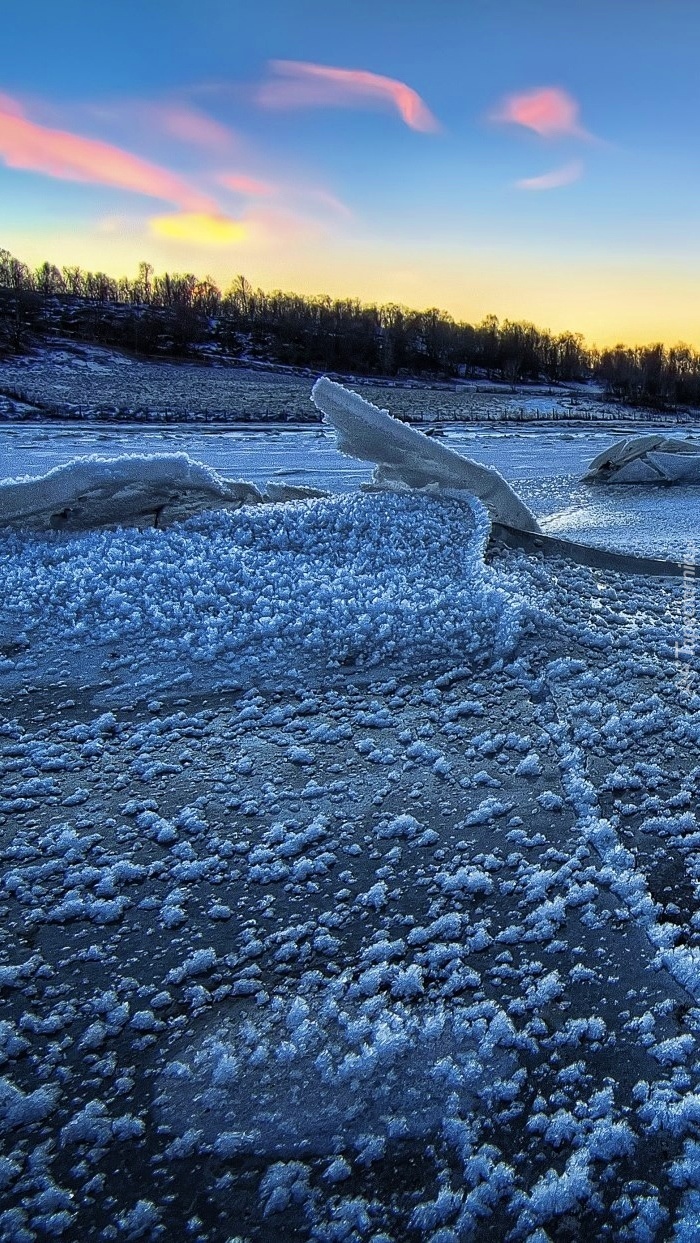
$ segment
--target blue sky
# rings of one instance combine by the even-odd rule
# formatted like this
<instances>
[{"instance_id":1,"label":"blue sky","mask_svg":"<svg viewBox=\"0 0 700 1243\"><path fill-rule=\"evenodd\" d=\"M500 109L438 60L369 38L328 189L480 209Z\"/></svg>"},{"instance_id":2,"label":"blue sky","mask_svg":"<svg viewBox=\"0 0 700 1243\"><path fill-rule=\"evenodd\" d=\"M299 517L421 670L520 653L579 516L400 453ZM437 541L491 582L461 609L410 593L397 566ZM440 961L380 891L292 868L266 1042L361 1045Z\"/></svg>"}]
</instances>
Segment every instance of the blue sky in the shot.
<instances>
[{"instance_id":1,"label":"blue sky","mask_svg":"<svg viewBox=\"0 0 700 1243\"><path fill-rule=\"evenodd\" d=\"M581 331L592 341L700 340L697 294L700 260L696 204L700 196L696 132L699 103L700 6L693 0L501 0L335 0L264 0L245 4L230 0L28 0L4 13L0 58L0 244L33 264L44 258L122 273L148 257L157 267L210 273L225 286L238 271L262 286L443 307L458 317L476 321L488 313Z\"/></svg>"}]
</instances>

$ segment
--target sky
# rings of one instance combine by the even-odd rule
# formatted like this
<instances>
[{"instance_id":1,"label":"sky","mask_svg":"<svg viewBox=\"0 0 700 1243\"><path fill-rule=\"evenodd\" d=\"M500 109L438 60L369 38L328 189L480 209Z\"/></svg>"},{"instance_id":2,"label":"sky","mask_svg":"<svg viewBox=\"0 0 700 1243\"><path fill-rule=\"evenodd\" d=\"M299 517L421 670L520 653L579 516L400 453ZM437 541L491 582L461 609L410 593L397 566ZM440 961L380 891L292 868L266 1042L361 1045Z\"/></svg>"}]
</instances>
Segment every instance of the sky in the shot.
<instances>
[{"instance_id":1,"label":"sky","mask_svg":"<svg viewBox=\"0 0 700 1243\"><path fill-rule=\"evenodd\" d=\"M254 286L442 309L472 323L490 315L583 333L591 344L700 342L700 155L698 151L700 0L275 0L25 0L3 10L0 50L0 245L34 267L44 260L134 276L142 259L167 270L211 275L224 289L241 272Z\"/></svg>"}]
</instances>

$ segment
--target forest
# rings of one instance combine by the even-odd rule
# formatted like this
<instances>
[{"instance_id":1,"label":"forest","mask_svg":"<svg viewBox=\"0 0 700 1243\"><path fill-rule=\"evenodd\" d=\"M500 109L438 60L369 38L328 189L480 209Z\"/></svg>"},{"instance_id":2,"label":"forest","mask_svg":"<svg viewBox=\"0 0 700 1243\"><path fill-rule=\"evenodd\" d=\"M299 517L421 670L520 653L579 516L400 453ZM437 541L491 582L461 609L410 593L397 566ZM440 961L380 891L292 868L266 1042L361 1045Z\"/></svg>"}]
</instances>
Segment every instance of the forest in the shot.
<instances>
[{"instance_id":1,"label":"forest","mask_svg":"<svg viewBox=\"0 0 700 1243\"><path fill-rule=\"evenodd\" d=\"M535 382L558 383L596 381L616 400L660 410L700 405L700 353L685 344L599 349L588 346L579 332L552 333L527 322L514 322L489 316L476 325L458 321L441 309L414 310L397 304L366 304L354 298L336 298L257 289L241 274L224 291L208 275L201 279L190 273L155 273L149 262L140 263L135 277L114 277L73 266L59 267L47 261L34 269L0 248L0 356L21 353L50 338L96 343L147 357L252 359L341 375L411 377L427 379L484 378L513 385Z\"/></svg>"}]
</instances>

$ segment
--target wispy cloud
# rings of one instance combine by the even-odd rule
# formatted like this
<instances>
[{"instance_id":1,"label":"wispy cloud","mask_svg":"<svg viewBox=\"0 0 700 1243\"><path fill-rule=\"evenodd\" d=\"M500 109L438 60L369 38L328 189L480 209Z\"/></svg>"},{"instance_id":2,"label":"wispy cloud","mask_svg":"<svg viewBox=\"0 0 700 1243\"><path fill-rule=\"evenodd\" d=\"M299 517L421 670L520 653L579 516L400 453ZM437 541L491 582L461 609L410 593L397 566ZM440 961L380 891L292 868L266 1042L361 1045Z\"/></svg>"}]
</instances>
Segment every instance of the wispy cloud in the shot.
<instances>
[{"instance_id":1,"label":"wispy cloud","mask_svg":"<svg viewBox=\"0 0 700 1243\"><path fill-rule=\"evenodd\" d=\"M220 185L232 192L250 197L268 197L275 194L278 188L271 182L244 174L234 173L224 173L219 175L217 179Z\"/></svg>"},{"instance_id":2,"label":"wispy cloud","mask_svg":"<svg viewBox=\"0 0 700 1243\"><path fill-rule=\"evenodd\" d=\"M202 246L219 247L239 243L247 238L248 232L245 223L219 214L197 213L179 213L154 217L149 220L149 229L153 236L169 240Z\"/></svg>"},{"instance_id":3,"label":"wispy cloud","mask_svg":"<svg viewBox=\"0 0 700 1243\"><path fill-rule=\"evenodd\" d=\"M268 63L273 77L260 85L256 92L256 102L262 107L281 110L308 107L365 107L375 105L392 107L410 128L422 132L436 132L440 127L438 122L418 93L402 81L363 70L351 70L299 61L274 60Z\"/></svg>"},{"instance_id":4,"label":"wispy cloud","mask_svg":"<svg viewBox=\"0 0 700 1243\"><path fill-rule=\"evenodd\" d=\"M167 102L147 106L151 116L166 133L185 143L214 152L230 151L236 144L236 136L231 129L206 113L184 102Z\"/></svg>"},{"instance_id":5,"label":"wispy cloud","mask_svg":"<svg viewBox=\"0 0 700 1243\"><path fill-rule=\"evenodd\" d=\"M338 216L348 219L354 218L354 213L348 205L329 191L311 186L301 185L295 188L290 188L290 193L301 202L309 204L312 208L319 207L323 213L329 212L334 216Z\"/></svg>"},{"instance_id":6,"label":"wispy cloud","mask_svg":"<svg viewBox=\"0 0 700 1243\"><path fill-rule=\"evenodd\" d=\"M569 185L579 180L583 176L584 166L582 160L573 160L550 172L539 176L518 180L515 184L518 189L533 191L545 191L555 189Z\"/></svg>"},{"instance_id":7,"label":"wispy cloud","mask_svg":"<svg viewBox=\"0 0 700 1243\"><path fill-rule=\"evenodd\" d=\"M216 212L216 206L212 199L197 190L176 174L114 145L68 131L39 125L25 116L16 100L0 95L0 157L8 167L40 173L53 178L108 186L163 200L191 212Z\"/></svg>"},{"instance_id":8,"label":"wispy cloud","mask_svg":"<svg viewBox=\"0 0 700 1243\"><path fill-rule=\"evenodd\" d=\"M289 205L294 203L321 209L324 214L328 213L348 219L354 215L351 209L329 190L314 186L305 181L292 181L288 179L278 183L253 177L246 174L224 173L217 177L218 184L231 191L246 198L256 200L276 200L277 204L284 204L285 211L289 212Z\"/></svg>"},{"instance_id":9,"label":"wispy cloud","mask_svg":"<svg viewBox=\"0 0 700 1243\"><path fill-rule=\"evenodd\" d=\"M519 125L536 133L545 138L557 138L572 137L588 141L593 137L580 123L580 105L569 93L558 87L542 87L526 93L510 95L504 98L489 116L491 120L499 123Z\"/></svg>"}]
</instances>

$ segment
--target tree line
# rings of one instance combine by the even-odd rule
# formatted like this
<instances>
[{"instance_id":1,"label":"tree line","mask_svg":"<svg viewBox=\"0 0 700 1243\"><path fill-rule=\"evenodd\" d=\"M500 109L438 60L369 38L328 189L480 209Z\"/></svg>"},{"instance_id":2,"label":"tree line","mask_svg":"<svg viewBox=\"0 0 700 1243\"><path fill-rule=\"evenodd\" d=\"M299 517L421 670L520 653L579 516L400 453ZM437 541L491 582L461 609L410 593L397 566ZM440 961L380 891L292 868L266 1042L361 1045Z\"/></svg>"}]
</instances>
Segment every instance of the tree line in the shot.
<instances>
[{"instance_id":1,"label":"tree line","mask_svg":"<svg viewBox=\"0 0 700 1243\"><path fill-rule=\"evenodd\" d=\"M136 277L120 277L44 262L34 270L0 248L0 352L22 352L37 338L65 337L112 346L147 356L215 356L253 358L291 366L347 374L434 378L483 377L515 385L535 381L563 382L599 380L617 400L661 409L700 404L700 354L688 346L617 347L601 350L586 345L580 333L553 333L526 322L500 321L492 315L475 325L458 321L441 309L414 310L394 303L374 305L362 301L257 289L241 274L223 291L209 275L201 279L190 273L155 273L150 263L140 262Z\"/></svg>"}]
</instances>

